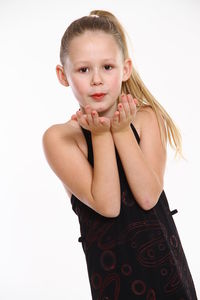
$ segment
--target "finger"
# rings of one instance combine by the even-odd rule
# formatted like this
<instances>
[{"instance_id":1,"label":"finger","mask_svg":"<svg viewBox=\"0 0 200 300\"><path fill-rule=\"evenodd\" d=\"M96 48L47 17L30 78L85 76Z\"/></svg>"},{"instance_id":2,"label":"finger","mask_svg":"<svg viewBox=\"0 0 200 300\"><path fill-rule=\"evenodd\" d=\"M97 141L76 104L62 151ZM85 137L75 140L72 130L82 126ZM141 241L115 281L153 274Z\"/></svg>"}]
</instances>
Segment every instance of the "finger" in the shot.
<instances>
[{"instance_id":1,"label":"finger","mask_svg":"<svg viewBox=\"0 0 200 300\"><path fill-rule=\"evenodd\" d=\"M108 118L104 118L105 120L104 125L105 125L110 128L110 119Z\"/></svg>"},{"instance_id":2,"label":"finger","mask_svg":"<svg viewBox=\"0 0 200 300\"><path fill-rule=\"evenodd\" d=\"M76 114L77 119L80 123L83 118L83 116L85 116L81 111L77 111Z\"/></svg>"},{"instance_id":3,"label":"finger","mask_svg":"<svg viewBox=\"0 0 200 300\"><path fill-rule=\"evenodd\" d=\"M96 111L92 111L92 116L94 125L96 125L96 127L99 123L99 117L97 112Z\"/></svg>"},{"instance_id":4,"label":"finger","mask_svg":"<svg viewBox=\"0 0 200 300\"><path fill-rule=\"evenodd\" d=\"M120 115L119 111L116 111L114 114L113 118L112 119L113 123L116 124L119 122L119 115Z\"/></svg>"},{"instance_id":5,"label":"finger","mask_svg":"<svg viewBox=\"0 0 200 300\"><path fill-rule=\"evenodd\" d=\"M105 122L105 118L104 117L100 117L99 120L101 124L104 124Z\"/></svg>"},{"instance_id":6,"label":"finger","mask_svg":"<svg viewBox=\"0 0 200 300\"><path fill-rule=\"evenodd\" d=\"M90 106L88 105L86 105L85 108L85 112L86 114L90 114L92 110Z\"/></svg>"},{"instance_id":7,"label":"finger","mask_svg":"<svg viewBox=\"0 0 200 300\"><path fill-rule=\"evenodd\" d=\"M119 116L119 122L120 122L126 119L126 114L124 109L124 105L121 103L118 104Z\"/></svg>"},{"instance_id":8,"label":"finger","mask_svg":"<svg viewBox=\"0 0 200 300\"><path fill-rule=\"evenodd\" d=\"M130 111L128 99L128 95L122 95L122 102L124 109L126 117L129 117L130 115Z\"/></svg>"},{"instance_id":9,"label":"finger","mask_svg":"<svg viewBox=\"0 0 200 300\"><path fill-rule=\"evenodd\" d=\"M132 95L129 94L128 97L129 104L130 110L131 115L134 115L136 111L136 106L133 98Z\"/></svg>"},{"instance_id":10,"label":"finger","mask_svg":"<svg viewBox=\"0 0 200 300\"><path fill-rule=\"evenodd\" d=\"M82 112L78 111L77 110L76 115L77 119L80 119L82 115Z\"/></svg>"},{"instance_id":11,"label":"finger","mask_svg":"<svg viewBox=\"0 0 200 300\"><path fill-rule=\"evenodd\" d=\"M82 125L88 127L87 116L87 115L82 113L81 111L77 111L76 113L77 119L80 125Z\"/></svg>"},{"instance_id":12,"label":"finger","mask_svg":"<svg viewBox=\"0 0 200 300\"><path fill-rule=\"evenodd\" d=\"M75 114L71 116L71 120L73 120L77 121L77 116Z\"/></svg>"},{"instance_id":13,"label":"finger","mask_svg":"<svg viewBox=\"0 0 200 300\"><path fill-rule=\"evenodd\" d=\"M122 98L126 95L123 93L119 96L119 102L122 102Z\"/></svg>"},{"instance_id":14,"label":"finger","mask_svg":"<svg viewBox=\"0 0 200 300\"><path fill-rule=\"evenodd\" d=\"M136 104L138 104L138 100L136 98L132 98L134 97L130 94L127 95L128 101L132 101Z\"/></svg>"},{"instance_id":15,"label":"finger","mask_svg":"<svg viewBox=\"0 0 200 300\"><path fill-rule=\"evenodd\" d=\"M107 125L108 127L109 125L108 126L109 120L108 119L104 117L100 117L99 119L99 123L103 126Z\"/></svg>"},{"instance_id":16,"label":"finger","mask_svg":"<svg viewBox=\"0 0 200 300\"><path fill-rule=\"evenodd\" d=\"M86 105L85 110L87 116L87 120L89 124L92 124L93 123L93 119L91 113L91 107L88 105Z\"/></svg>"}]
</instances>

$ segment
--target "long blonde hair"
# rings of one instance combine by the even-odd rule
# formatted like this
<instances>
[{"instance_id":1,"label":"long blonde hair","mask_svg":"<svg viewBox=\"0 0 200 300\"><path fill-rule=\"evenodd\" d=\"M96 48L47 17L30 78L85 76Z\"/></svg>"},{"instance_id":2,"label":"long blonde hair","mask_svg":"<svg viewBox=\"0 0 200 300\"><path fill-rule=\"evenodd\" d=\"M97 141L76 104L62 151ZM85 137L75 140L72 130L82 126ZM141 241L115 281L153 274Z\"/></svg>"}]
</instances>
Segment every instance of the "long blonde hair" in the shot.
<instances>
[{"instance_id":1,"label":"long blonde hair","mask_svg":"<svg viewBox=\"0 0 200 300\"><path fill-rule=\"evenodd\" d=\"M86 31L104 31L104 32L112 35L120 48L122 52L124 59L129 58L129 54L126 39L125 32L122 26L114 15L107 11L99 10L92 10L89 16L85 16L72 22L65 32L61 40L60 55L61 64L64 66L66 57L69 53L69 47L70 43L73 38L82 34ZM166 111L150 92L144 84L135 68L133 66L131 76L127 81L122 83L122 92L129 93L138 100L138 110L146 106L150 106L152 108L156 115L158 123L160 129L161 139L164 145L165 145L167 139L171 147L175 149L176 153L182 154L181 137L180 133L178 129L169 115ZM162 126L160 116L164 122L165 127Z\"/></svg>"}]
</instances>

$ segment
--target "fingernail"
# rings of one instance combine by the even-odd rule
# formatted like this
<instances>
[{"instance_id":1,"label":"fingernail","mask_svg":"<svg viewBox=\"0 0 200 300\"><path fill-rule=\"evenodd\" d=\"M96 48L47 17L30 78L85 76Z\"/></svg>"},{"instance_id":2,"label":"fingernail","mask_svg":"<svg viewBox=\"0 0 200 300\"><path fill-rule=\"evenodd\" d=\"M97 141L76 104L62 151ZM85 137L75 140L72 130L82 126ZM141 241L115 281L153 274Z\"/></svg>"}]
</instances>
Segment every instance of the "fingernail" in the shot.
<instances>
[{"instance_id":1,"label":"fingernail","mask_svg":"<svg viewBox=\"0 0 200 300\"><path fill-rule=\"evenodd\" d=\"M124 93L122 96L122 100L127 100L126 97L126 95Z\"/></svg>"}]
</instances>

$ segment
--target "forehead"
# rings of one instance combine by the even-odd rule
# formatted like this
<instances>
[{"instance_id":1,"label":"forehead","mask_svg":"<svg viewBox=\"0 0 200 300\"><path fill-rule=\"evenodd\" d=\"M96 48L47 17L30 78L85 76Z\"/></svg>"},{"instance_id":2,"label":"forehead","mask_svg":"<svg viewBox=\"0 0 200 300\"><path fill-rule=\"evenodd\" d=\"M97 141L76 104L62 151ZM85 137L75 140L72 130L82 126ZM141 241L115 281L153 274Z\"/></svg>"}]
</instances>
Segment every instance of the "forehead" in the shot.
<instances>
[{"instance_id":1,"label":"forehead","mask_svg":"<svg viewBox=\"0 0 200 300\"><path fill-rule=\"evenodd\" d=\"M74 59L80 59L78 58L85 60L92 58L99 58L107 56L110 57L116 58L122 57L122 52L119 46L114 38L111 34L105 33L102 31L87 31L80 35L81 36L74 37L70 43L69 50L69 58L73 60Z\"/></svg>"}]
</instances>

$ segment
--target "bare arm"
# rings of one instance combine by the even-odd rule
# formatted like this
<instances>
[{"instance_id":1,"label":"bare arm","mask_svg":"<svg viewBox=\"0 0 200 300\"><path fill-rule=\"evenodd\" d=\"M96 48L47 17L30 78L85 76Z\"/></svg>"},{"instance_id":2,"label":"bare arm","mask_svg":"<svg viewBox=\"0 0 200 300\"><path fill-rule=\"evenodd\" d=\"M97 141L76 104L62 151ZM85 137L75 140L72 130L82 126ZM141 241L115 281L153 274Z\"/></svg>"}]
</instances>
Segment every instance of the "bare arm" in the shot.
<instances>
[{"instance_id":1,"label":"bare arm","mask_svg":"<svg viewBox=\"0 0 200 300\"><path fill-rule=\"evenodd\" d=\"M92 140L94 160L94 166L92 186L92 194L96 204L99 209L105 211L107 215L112 216L117 216L120 211L120 185L117 165L114 144L111 132L106 132L100 135L92 134Z\"/></svg>"},{"instance_id":2,"label":"bare arm","mask_svg":"<svg viewBox=\"0 0 200 300\"><path fill-rule=\"evenodd\" d=\"M119 179L113 141L112 136L110 132L100 135L92 134L92 138L94 157L94 170L83 153L78 146L74 138L75 130L68 125L64 125L58 126L56 125L49 128L43 135L43 144L45 155L50 166L66 187L82 202L100 214L107 217L114 217L118 215L120 208L120 190Z\"/></svg>"},{"instance_id":3,"label":"bare arm","mask_svg":"<svg viewBox=\"0 0 200 300\"><path fill-rule=\"evenodd\" d=\"M163 180L166 157L166 149L162 144L157 120L155 115L151 108L148 108L142 112L139 112L135 118L140 124L141 127L140 142L139 146L130 127L130 125L123 130L120 130L113 132L113 138L117 149L131 190L140 206L146 210L151 209L156 204L163 189Z\"/></svg>"}]
</instances>

